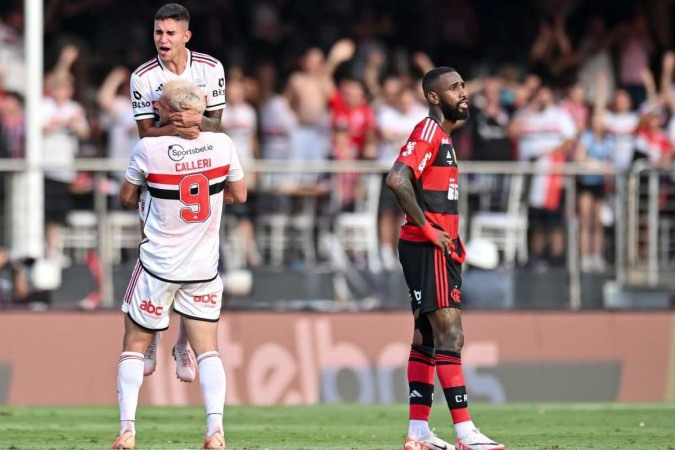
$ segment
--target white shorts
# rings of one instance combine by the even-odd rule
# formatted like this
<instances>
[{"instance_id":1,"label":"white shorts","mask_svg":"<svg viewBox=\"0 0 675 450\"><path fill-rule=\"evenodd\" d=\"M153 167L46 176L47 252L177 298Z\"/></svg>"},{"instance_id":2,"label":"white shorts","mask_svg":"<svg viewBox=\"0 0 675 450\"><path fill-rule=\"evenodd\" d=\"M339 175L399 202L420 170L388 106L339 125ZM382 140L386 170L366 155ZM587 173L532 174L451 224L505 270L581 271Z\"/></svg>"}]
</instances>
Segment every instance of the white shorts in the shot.
<instances>
[{"instance_id":1,"label":"white shorts","mask_svg":"<svg viewBox=\"0 0 675 450\"><path fill-rule=\"evenodd\" d=\"M157 279L146 272L138 261L132 273L122 305L122 311L128 314L134 323L143 328L154 331L161 331L167 329L169 325L171 306L178 314L193 319L214 322L219 320L222 301L223 284L220 276L208 282L179 284L163 281Z\"/></svg>"}]
</instances>

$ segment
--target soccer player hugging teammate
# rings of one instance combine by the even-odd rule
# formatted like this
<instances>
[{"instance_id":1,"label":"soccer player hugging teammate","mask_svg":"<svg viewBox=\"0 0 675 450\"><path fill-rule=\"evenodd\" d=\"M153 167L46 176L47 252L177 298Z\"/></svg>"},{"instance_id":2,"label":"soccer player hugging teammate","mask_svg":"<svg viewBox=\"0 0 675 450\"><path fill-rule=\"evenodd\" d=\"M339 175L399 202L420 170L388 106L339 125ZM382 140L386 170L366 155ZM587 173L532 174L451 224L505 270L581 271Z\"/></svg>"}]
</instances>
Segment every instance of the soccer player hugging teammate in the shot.
<instances>
[{"instance_id":1,"label":"soccer player hugging teammate","mask_svg":"<svg viewBox=\"0 0 675 450\"><path fill-rule=\"evenodd\" d=\"M159 8L154 19L154 41L157 52L157 56L138 67L131 76L131 99L135 118L141 138L148 137L178 135L187 139L195 139L201 131L220 131L221 116L225 105L225 82L223 65L216 59L206 54L194 52L185 47L191 36L189 29L190 14L185 7L172 2ZM177 79L188 81L199 87L206 99L206 107L203 113L188 108L184 110L173 112L166 123L159 124L157 104L165 86L169 81ZM177 363L176 374L181 381L190 382L195 379L194 355L187 341L182 321L173 354ZM145 376L152 374L156 367L156 356L159 334L157 332L145 355ZM145 192L139 204L139 214L143 222L146 211Z\"/></svg>"},{"instance_id":2,"label":"soccer player hugging teammate","mask_svg":"<svg viewBox=\"0 0 675 450\"><path fill-rule=\"evenodd\" d=\"M217 268L219 256L219 234L223 203L244 203L247 196L244 175L231 139L224 133L202 132L192 140L176 136L144 137L134 148L119 194L121 203L132 208L138 205L141 187L148 188L143 240L140 246L138 262L131 276L124 300L126 308L123 348L118 367L118 396L120 411L120 431L112 449L133 449L135 445L135 418L140 388L143 382L144 354L155 334L168 328L171 308L181 316L188 340L195 352L207 418L204 448L215 449L225 448L223 417L226 386L225 372L217 349L217 331L223 287ZM198 87L186 80L175 80L167 83L157 105L162 126L166 126L173 114L189 109L201 113L205 107L204 95Z\"/></svg>"},{"instance_id":3,"label":"soccer player hugging teammate","mask_svg":"<svg viewBox=\"0 0 675 450\"><path fill-rule=\"evenodd\" d=\"M400 231L399 256L409 291L414 319L414 334L408 365L409 399L409 432L404 444L404 450L434 450L453 449L452 445L437 437L431 430L428 423L432 402L435 371L443 388L457 435L456 448L463 450L500 450L506 448L482 434L473 424L468 409L468 401L461 362L461 351L464 340L461 317L461 266L466 256L458 234L459 175L456 156L449 134L457 121L468 119L469 113L464 81L457 71L448 67L439 67L431 70L424 75L422 84L430 115L418 123L387 176L387 183L407 217Z\"/></svg>"}]
</instances>

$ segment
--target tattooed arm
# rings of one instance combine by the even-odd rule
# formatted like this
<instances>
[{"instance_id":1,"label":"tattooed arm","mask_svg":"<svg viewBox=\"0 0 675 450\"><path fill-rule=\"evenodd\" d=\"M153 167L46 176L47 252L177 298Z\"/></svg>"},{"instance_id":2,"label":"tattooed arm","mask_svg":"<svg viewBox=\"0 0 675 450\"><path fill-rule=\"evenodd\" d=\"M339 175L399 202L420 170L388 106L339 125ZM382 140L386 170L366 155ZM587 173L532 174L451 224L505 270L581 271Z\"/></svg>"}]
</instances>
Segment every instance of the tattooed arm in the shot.
<instances>
[{"instance_id":1,"label":"tattooed arm","mask_svg":"<svg viewBox=\"0 0 675 450\"><path fill-rule=\"evenodd\" d=\"M412 181L414 176L412 169L404 164L396 162L388 174L386 181L387 186L393 193L400 207L413 222L417 227L422 227L427 221L421 208L417 201Z\"/></svg>"},{"instance_id":2,"label":"tattooed arm","mask_svg":"<svg viewBox=\"0 0 675 450\"><path fill-rule=\"evenodd\" d=\"M386 181L387 187L391 190L400 206L413 223L419 227L425 235L429 241L449 252L451 249L451 240L449 234L434 227L427 221L421 208L417 201L413 184L414 175L412 169L404 164L396 162L388 174Z\"/></svg>"},{"instance_id":3,"label":"tattooed arm","mask_svg":"<svg viewBox=\"0 0 675 450\"><path fill-rule=\"evenodd\" d=\"M207 131L218 132L222 130L221 122L223 111L223 109L218 109L220 110L206 111L203 115L200 127L201 131Z\"/></svg>"}]
</instances>

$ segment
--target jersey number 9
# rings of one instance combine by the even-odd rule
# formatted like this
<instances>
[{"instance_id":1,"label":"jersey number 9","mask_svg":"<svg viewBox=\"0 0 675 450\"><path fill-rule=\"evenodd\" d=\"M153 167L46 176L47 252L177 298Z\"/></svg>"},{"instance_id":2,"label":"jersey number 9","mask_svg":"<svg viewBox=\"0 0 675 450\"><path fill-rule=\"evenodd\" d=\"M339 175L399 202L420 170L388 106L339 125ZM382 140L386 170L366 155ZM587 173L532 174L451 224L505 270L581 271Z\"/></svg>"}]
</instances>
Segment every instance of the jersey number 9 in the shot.
<instances>
[{"instance_id":1,"label":"jersey number 9","mask_svg":"<svg viewBox=\"0 0 675 450\"><path fill-rule=\"evenodd\" d=\"M179 183L180 201L188 207L180 209L181 218L186 222L190 223L203 222L210 216L210 204L209 181L207 177L199 173L185 176Z\"/></svg>"}]
</instances>

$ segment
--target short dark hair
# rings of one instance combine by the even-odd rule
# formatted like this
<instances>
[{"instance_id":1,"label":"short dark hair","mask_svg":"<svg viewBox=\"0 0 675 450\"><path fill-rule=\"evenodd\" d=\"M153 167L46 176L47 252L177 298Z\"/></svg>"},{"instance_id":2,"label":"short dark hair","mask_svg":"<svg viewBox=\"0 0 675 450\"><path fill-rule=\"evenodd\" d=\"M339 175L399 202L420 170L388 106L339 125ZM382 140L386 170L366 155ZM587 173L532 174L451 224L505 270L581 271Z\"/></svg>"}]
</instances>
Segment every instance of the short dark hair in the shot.
<instances>
[{"instance_id":1,"label":"short dark hair","mask_svg":"<svg viewBox=\"0 0 675 450\"><path fill-rule=\"evenodd\" d=\"M429 71L423 76L422 81L422 86L425 99L429 91L433 90L435 84L442 74L456 72L458 72L453 68L445 66L441 66L433 69Z\"/></svg>"},{"instance_id":2,"label":"short dark hair","mask_svg":"<svg viewBox=\"0 0 675 450\"><path fill-rule=\"evenodd\" d=\"M187 9L181 5L176 3L169 3L159 8L155 15L154 21L161 20L172 19L178 21L186 21L189 25L190 19L190 15Z\"/></svg>"}]
</instances>

